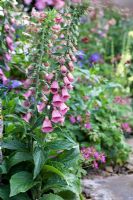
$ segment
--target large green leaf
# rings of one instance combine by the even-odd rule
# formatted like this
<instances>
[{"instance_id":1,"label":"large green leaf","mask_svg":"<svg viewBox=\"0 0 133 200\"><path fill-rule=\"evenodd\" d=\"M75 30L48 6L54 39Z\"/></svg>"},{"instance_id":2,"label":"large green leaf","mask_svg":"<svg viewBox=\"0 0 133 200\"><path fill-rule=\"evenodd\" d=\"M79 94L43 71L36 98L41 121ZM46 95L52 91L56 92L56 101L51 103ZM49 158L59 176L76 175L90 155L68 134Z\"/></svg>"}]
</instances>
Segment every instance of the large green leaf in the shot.
<instances>
[{"instance_id":1,"label":"large green leaf","mask_svg":"<svg viewBox=\"0 0 133 200\"><path fill-rule=\"evenodd\" d=\"M10 193L10 197L14 196L22 192L23 193L27 191L38 183L39 182L34 182L32 176L32 174L28 172L24 171L20 171L22 172L19 172L13 175L10 180L10 186L11 190Z\"/></svg>"},{"instance_id":2,"label":"large green leaf","mask_svg":"<svg viewBox=\"0 0 133 200\"><path fill-rule=\"evenodd\" d=\"M17 152L16 154L11 157L10 158L8 164L8 166L9 168L21 162L28 161L28 160L32 160L32 154L31 156L30 152Z\"/></svg>"},{"instance_id":3,"label":"large green leaf","mask_svg":"<svg viewBox=\"0 0 133 200\"><path fill-rule=\"evenodd\" d=\"M20 142L21 141L15 140L11 140L7 139L9 140L4 140L2 144L2 148L14 150L22 150L26 148L25 144Z\"/></svg>"},{"instance_id":4,"label":"large green leaf","mask_svg":"<svg viewBox=\"0 0 133 200\"><path fill-rule=\"evenodd\" d=\"M30 199L26 193L23 194L23 193L17 195L13 197L9 197L10 189L9 185L4 185L6 186L1 186L0 189L0 199L5 200L30 200Z\"/></svg>"},{"instance_id":5,"label":"large green leaf","mask_svg":"<svg viewBox=\"0 0 133 200\"><path fill-rule=\"evenodd\" d=\"M44 152L41 148L37 147L38 148L35 148L33 155L34 163L35 167L34 168L34 177L35 179L37 175L38 175L44 164L47 159L47 156L45 152L44 154Z\"/></svg>"},{"instance_id":6,"label":"large green leaf","mask_svg":"<svg viewBox=\"0 0 133 200\"><path fill-rule=\"evenodd\" d=\"M47 148L51 150L68 150L74 148L78 147L77 146L77 143L75 142L71 142L67 140L55 140L57 141L48 142L46 145Z\"/></svg>"},{"instance_id":7,"label":"large green leaf","mask_svg":"<svg viewBox=\"0 0 133 200\"><path fill-rule=\"evenodd\" d=\"M63 198L57 195L53 194L48 194L44 195L44 196L39 199L41 200L65 200Z\"/></svg>"},{"instance_id":8,"label":"large green leaf","mask_svg":"<svg viewBox=\"0 0 133 200\"><path fill-rule=\"evenodd\" d=\"M46 174L46 171L48 171L56 174L62 178L67 182L67 179L65 175L62 171L55 167L50 165L45 165L44 164L43 169Z\"/></svg>"}]
</instances>

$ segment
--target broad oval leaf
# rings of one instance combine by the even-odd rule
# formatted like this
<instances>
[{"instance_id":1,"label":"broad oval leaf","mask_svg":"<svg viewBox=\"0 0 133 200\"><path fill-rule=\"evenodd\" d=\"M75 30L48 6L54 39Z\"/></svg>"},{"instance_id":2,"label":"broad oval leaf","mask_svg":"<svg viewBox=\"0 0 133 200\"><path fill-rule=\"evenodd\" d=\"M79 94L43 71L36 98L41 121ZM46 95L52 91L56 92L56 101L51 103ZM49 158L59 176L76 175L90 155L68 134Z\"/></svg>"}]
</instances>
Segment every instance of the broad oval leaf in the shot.
<instances>
[{"instance_id":1,"label":"broad oval leaf","mask_svg":"<svg viewBox=\"0 0 133 200\"><path fill-rule=\"evenodd\" d=\"M10 180L10 189L11 189L10 193L10 197L14 196L20 193L23 193L27 191L37 184L39 182L34 182L32 176L32 174L28 172L24 171L20 171L22 172L19 172L13 175Z\"/></svg>"},{"instance_id":2,"label":"broad oval leaf","mask_svg":"<svg viewBox=\"0 0 133 200\"><path fill-rule=\"evenodd\" d=\"M32 154L31 156L30 152L17 152L16 154L11 157L8 163L8 167L10 168L15 165L21 162L28 161L28 160L32 160Z\"/></svg>"}]
</instances>

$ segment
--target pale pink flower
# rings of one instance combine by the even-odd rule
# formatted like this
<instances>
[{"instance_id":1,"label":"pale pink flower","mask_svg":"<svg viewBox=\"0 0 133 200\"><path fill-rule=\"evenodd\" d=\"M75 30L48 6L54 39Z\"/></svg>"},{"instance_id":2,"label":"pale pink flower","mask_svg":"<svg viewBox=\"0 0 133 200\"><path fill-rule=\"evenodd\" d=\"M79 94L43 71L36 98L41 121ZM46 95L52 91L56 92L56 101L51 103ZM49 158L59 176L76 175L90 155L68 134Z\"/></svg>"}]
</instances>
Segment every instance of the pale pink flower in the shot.
<instances>
[{"instance_id":1,"label":"pale pink flower","mask_svg":"<svg viewBox=\"0 0 133 200\"><path fill-rule=\"evenodd\" d=\"M61 30L61 26L58 24L57 24L53 26L52 29L53 31L58 32Z\"/></svg>"},{"instance_id":2,"label":"pale pink flower","mask_svg":"<svg viewBox=\"0 0 133 200\"><path fill-rule=\"evenodd\" d=\"M11 55L8 53L6 53L5 56L6 61L9 61L7 62L11 61Z\"/></svg>"},{"instance_id":3,"label":"pale pink flower","mask_svg":"<svg viewBox=\"0 0 133 200\"><path fill-rule=\"evenodd\" d=\"M42 102L37 105L37 109L39 113L42 113L46 105L44 102Z\"/></svg>"},{"instance_id":4,"label":"pale pink flower","mask_svg":"<svg viewBox=\"0 0 133 200\"><path fill-rule=\"evenodd\" d=\"M27 89L29 88L32 83L32 80L30 79L26 79L23 83L24 88Z\"/></svg>"},{"instance_id":5,"label":"pale pink flower","mask_svg":"<svg viewBox=\"0 0 133 200\"><path fill-rule=\"evenodd\" d=\"M64 84L68 87L71 83L67 77L64 77L63 82L64 80Z\"/></svg>"},{"instance_id":6,"label":"pale pink flower","mask_svg":"<svg viewBox=\"0 0 133 200\"><path fill-rule=\"evenodd\" d=\"M60 112L56 109L54 109L52 113L52 117L51 121L55 123L61 122L60 121L62 116L61 116Z\"/></svg>"},{"instance_id":7,"label":"pale pink flower","mask_svg":"<svg viewBox=\"0 0 133 200\"><path fill-rule=\"evenodd\" d=\"M53 81L51 85L51 93L53 94L57 94L58 92L59 86L57 81Z\"/></svg>"},{"instance_id":8,"label":"pale pink flower","mask_svg":"<svg viewBox=\"0 0 133 200\"><path fill-rule=\"evenodd\" d=\"M62 23L63 21L63 19L61 15L59 14L58 14L55 19L55 22L58 23Z\"/></svg>"},{"instance_id":9,"label":"pale pink flower","mask_svg":"<svg viewBox=\"0 0 133 200\"><path fill-rule=\"evenodd\" d=\"M13 41L11 37L9 35L8 37L7 35L6 40L8 46L12 46L13 45Z\"/></svg>"},{"instance_id":10,"label":"pale pink flower","mask_svg":"<svg viewBox=\"0 0 133 200\"><path fill-rule=\"evenodd\" d=\"M55 94L53 97L53 98L52 102L53 106L58 107L60 107L62 102L61 96L59 94Z\"/></svg>"},{"instance_id":11,"label":"pale pink flower","mask_svg":"<svg viewBox=\"0 0 133 200\"><path fill-rule=\"evenodd\" d=\"M42 129L43 134L44 133L48 133L53 131L52 123L51 122L47 116L43 122Z\"/></svg>"},{"instance_id":12,"label":"pale pink flower","mask_svg":"<svg viewBox=\"0 0 133 200\"><path fill-rule=\"evenodd\" d=\"M63 115L65 115L69 109L67 105L64 103L62 103L60 107L60 113Z\"/></svg>"},{"instance_id":13,"label":"pale pink flower","mask_svg":"<svg viewBox=\"0 0 133 200\"><path fill-rule=\"evenodd\" d=\"M10 29L10 26L7 24L5 24L4 28L7 33Z\"/></svg>"},{"instance_id":14,"label":"pale pink flower","mask_svg":"<svg viewBox=\"0 0 133 200\"><path fill-rule=\"evenodd\" d=\"M72 74L70 72L69 74L68 72L67 77L70 82L73 82L74 80L74 78Z\"/></svg>"},{"instance_id":15,"label":"pale pink flower","mask_svg":"<svg viewBox=\"0 0 133 200\"><path fill-rule=\"evenodd\" d=\"M24 99L27 99L33 95L33 91L31 90L29 90L24 94L22 95L26 98Z\"/></svg>"},{"instance_id":16,"label":"pale pink flower","mask_svg":"<svg viewBox=\"0 0 133 200\"><path fill-rule=\"evenodd\" d=\"M61 68L61 72L64 76L66 74L68 70L67 70L66 66L62 65Z\"/></svg>"},{"instance_id":17,"label":"pale pink flower","mask_svg":"<svg viewBox=\"0 0 133 200\"><path fill-rule=\"evenodd\" d=\"M63 102L66 102L70 97L70 96L66 88L63 88L62 91L62 98Z\"/></svg>"},{"instance_id":18,"label":"pale pink flower","mask_svg":"<svg viewBox=\"0 0 133 200\"><path fill-rule=\"evenodd\" d=\"M28 124L31 118L32 114L32 113L30 112L26 113L22 118L24 120L25 120Z\"/></svg>"},{"instance_id":19,"label":"pale pink flower","mask_svg":"<svg viewBox=\"0 0 133 200\"><path fill-rule=\"evenodd\" d=\"M46 73L45 78L47 81L51 81L53 79L54 75L53 73L49 73L51 74L47 74Z\"/></svg>"}]
</instances>

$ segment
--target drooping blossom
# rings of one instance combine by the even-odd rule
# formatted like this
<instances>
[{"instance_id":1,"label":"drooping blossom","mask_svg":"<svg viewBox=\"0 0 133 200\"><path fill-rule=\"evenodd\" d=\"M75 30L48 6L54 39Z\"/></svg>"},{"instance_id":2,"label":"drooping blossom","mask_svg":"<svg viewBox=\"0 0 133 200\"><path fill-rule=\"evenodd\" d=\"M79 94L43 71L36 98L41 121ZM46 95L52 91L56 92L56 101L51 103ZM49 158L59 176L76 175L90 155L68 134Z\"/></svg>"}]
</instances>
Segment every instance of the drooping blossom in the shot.
<instances>
[{"instance_id":1,"label":"drooping blossom","mask_svg":"<svg viewBox=\"0 0 133 200\"><path fill-rule=\"evenodd\" d=\"M44 109L46 106L47 105L43 102L41 102L37 105L37 109L39 113L42 113Z\"/></svg>"},{"instance_id":2,"label":"drooping blossom","mask_svg":"<svg viewBox=\"0 0 133 200\"><path fill-rule=\"evenodd\" d=\"M53 98L52 102L53 106L58 107L60 107L62 102L61 96L59 94L55 94L53 97Z\"/></svg>"},{"instance_id":3,"label":"drooping blossom","mask_svg":"<svg viewBox=\"0 0 133 200\"><path fill-rule=\"evenodd\" d=\"M57 94L58 93L59 85L57 81L53 81L51 85L51 93L53 94Z\"/></svg>"},{"instance_id":4,"label":"drooping blossom","mask_svg":"<svg viewBox=\"0 0 133 200\"><path fill-rule=\"evenodd\" d=\"M65 115L69 109L67 105L64 103L62 103L60 107L60 113L63 115Z\"/></svg>"},{"instance_id":5,"label":"drooping blossom","mask_svg":"<svg viewBox=\"0 0 133 200\"><path fill-rule=\"evenodd\" d=\"M49 133L53 131L52 123L51 122L47 116L43 122L42 129L43 134L44 133Z\"/></svg>"},{"instance_id":6,"label":"drooping blossom","mask_svg":"<svg viewBox=\"0 0 133 200\"><path fill-rule=\"evenodd\" d=\"M28 123L29 123L30 119L31 119L32 113L30 112L27 113L21 118Z\"/></svg>"},{"instance_id":7,"label":"drooping blossom","mask_svg":"<svg viewBox=\"0 0 133 200\"><path fill-rule=\"evenodd\" d=\"M52 117L51 121L55 123L59 123L62 117L60 113L57 109L54 109L52 113Z\"/></svg>"},{"instance_id":8,"label":"drooping blossom","mask_svg":"<svg viewBox=\"0 0 133 200\"><path fill-rule=\"evenodd\" d=\"M62 98L63 102L66 102L70 97L70 96L67 89L65 88L63 88L62 91Z\"/></svg>"}]
</instances>

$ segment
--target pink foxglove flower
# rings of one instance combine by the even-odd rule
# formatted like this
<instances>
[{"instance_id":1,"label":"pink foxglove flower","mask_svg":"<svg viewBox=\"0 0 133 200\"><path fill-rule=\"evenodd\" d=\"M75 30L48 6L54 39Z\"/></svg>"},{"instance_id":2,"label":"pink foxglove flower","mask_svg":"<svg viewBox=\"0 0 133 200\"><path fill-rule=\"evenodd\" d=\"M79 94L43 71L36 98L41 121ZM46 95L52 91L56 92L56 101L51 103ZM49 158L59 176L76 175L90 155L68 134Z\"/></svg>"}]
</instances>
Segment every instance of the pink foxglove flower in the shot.
<instances>
[{"instance_id":1,"label":"pink foxglove flower","mask_svg":"<svg viewBox=\"0 0 133 200\"><path fill-rule=\"evenodd\" d=\"M63 115L60 119L59 124L60 122L62 126L63 125L65 120L65 117Z\"/></svg>"},{"instance_id":2,"label":"pink foxglove flower","mask_svg":"<svg viewBox=\"0 0 133 200\"><path fill-rule=\"evenodd\" d=\"M42 102L37 105L37 109L39 113L42 113L46 105L44 102Z\"/></svg>"},{"instance_id":3,"label":"pink foxglove flower","mask_svg":"<svg viewBox=\"0 0 133 200\"><path fill-rule=\"evenodd\" d=\"M59 94L55 94L53 97L53 98L52 102L53 106L58 107L60 107L62 102L61 96Z\"/></svg>"},{"instance_id":4,"label":"pink foxglove flower","mask_svg":"<svg viewBox=\"0 0 133 200\"><path fill-rule=\"evenodd\" d=\"M57 81L53 81L51 85L51 93L53 94L57 94L58 92L59 86Z\"/></svg>"},{"instance_id":5,"label":"pink foxglove flower","mask_svg":"<svg viewBox=\"0 0 133 200\"><path fill-rule=\"evenodd\" d=\"M63 19L61 15L59 14L58 14L55 19L55 22L58 23L62 23L63 21Z\"/></svg>"},{"instance_id":6,"label":"pink foxglove flower","mask_svg":"<svg viewBox=\"0 0 133 200\"><path fill-rule=\"evenodd\" d=\"M66 102L70 97L70 96L66 88L63 88L62 91L62 96L63 102Z\"/></svg>"},{"instance_id":7,"label":"pink foxglove flower","mask_svg":"<svg viewBox=\"0 0 133 200\"><path fill-rule=\"evenodd\" d=\"M28 124L31 118L32 114L32 113L30 112L26 113L22 118L24 120L25 120Z\"/></svg>"},{"instance_id":8,"label":"pink foxglove flower","mask_svg":"<svg viewBox=\"0 0 133 200\"><path fill-rule=\"evenodd\" d=\"M69 109L67 105L64 103L62 103L60 107L60 113L63 115L65 115Z\"/></svg>"},{"instance_id":9,"label":"pink foxglove flower","mask_svg":"<svg viewBox=\"0 0 133 200\"><path fill-rule=\"evenodd\" d=\"M4 29L7 33L10 29L10 26L7 24L5 24Z\"/></svg>"},{"instance_id":10,"label":"pink foxglove flower","mask_svg":"<svg viewBox=\"0 0 133 200\"><path fill-rule=\"evenodd\" d=\"M59 61L59 63L63 65L64 63L65 65L65 59L64 58L60 58Z\"/></svg>"},{"instance_id":11,"label":"pink foxglove flower","mask_svg":"<svg viewBox=\"0 0 133 200\"><path fill-rule=\"evenodd\" d=\"M74 80L74 78L72 74L70 72L69 74L68 72L67 77L70 82L73 82Z\"/></svg>"},{"instance_id":12,"label":"pink foxglove flower","mask_svg":"<svg viewBox=\"0 0 133 200\"><path fill-rule=\"evenodd\" d=\"M32 80L30 79L26 79L23 83L24 88L27 89L29 88L32 83Z\"/></svg>"},{"instance_id":13,"label":"pink foxglove flower","mask_svg":"<svg viewBox=\"0 0 133 200\"><path fill-rule=\"evenodd\" d=\"M28 90L25 94L22 95L26 98L24 99L27 99L32 96L33 92L32 90Z\"/></svg>"},{"instance_id":14,"label":"pink foxglove flower","mask_svg":"<svg viewBox=\"0 0 133 200\"><path fill-rule=\"evenodd\" d=\"M46 73L45 78L47 81L51 81L53 79L54 75L53 73L49 73L51 74L47 74Z\"/></svg>"},{"instance_id":15,"label":"pink foxglove flower","mask_svg":"<svg viewBox=\"0 0 133 200\"><path fill-rule=\"evenodd\" d=\"M53 26L52 29L53 31L58 33L61 29L61 26L58 24L57 24Z\"/></svg>"},{"instance_id":16,"label":"pink foxglove flower","mask_svg":"<svg viewBox=\"0 0 133 200\"><path fill-rule=\"evenodd\" d=\"M55 123L61 122L60 121L62 116L61 116L60 112L56 109L54 109L52 113L52 117L51 121Z\"/></svg>"},{"instance_id":17,"label":"pink foxglove flower","mask_svg":"<svg viewBox=\"0 0 133 200\"><path fill-rule=\"evenodd\" d=\"M43 123L42 128L42 132L44 133L48 133L53 131L52 123L51 122L48 117L46 117Z\"/></svg>"},{"instance_id":18,"label":"pink foxglove flower","mask_svg":"<svg viewBox=\"0 0 133 200\"><path fill-rule=\"evenodd\" d=\"M6 53L5 56L6 61L9 61L7 62L11 61L11 55L8 53Z\"/></svg>"},{"instance_id":19,"label":"pink foxglove flower","mask_svg":"<svg viewBox=\"0 0 133 200\"><path fill-rule=\"evenodd\" d=\"M67 77L64 77L63 81L64 79L64 84L68 87L69 87L71 83Z\"/></svg>"},{"instance_id":20,"label":"pink foxglove flower","mask_svg":"<svg viewBox=\"0 0 133 200\"><path fill-rule=\"evenodd\" d=\"M0 68L0 78L3 82L4 85L6 85L8 81L8 80L2 70Z\"/></svg>"},{"instance_id":21,"label":"pink foxglove flower","mask_svg":"<svg viewBox=\"0 0 133 200\"><path fill-rule=\"evenodd\" d=\"M8 46L12 46L13 45L13 41L11 37L9 35L8 37L7 35L6 40Z\"/></svg>"},{"instance_id":22,"label":"pink foxglove flower","mask_svg":"<svg viewBox=\"0 0 133 200\"><path fill-rule=\"evenodd\" d=\"M61 72L64 76L66 74L68 70L67 70L66 66L62 65L61 68Z\"/></svg>"}]
</instances>

